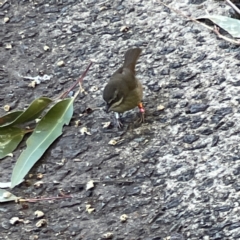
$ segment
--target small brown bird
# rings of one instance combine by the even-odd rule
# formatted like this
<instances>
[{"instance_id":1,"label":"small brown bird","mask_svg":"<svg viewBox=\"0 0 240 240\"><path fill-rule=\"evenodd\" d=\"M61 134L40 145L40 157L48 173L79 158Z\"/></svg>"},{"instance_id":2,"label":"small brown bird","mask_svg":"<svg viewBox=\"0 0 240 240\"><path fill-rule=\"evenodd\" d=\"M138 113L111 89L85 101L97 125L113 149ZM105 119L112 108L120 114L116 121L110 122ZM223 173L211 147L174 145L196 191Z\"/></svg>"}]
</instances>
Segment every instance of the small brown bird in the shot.
<instances>
[{"instance_id":1,"label":"small brown bird","mask_svg":"<svg viewBox=\"0 0 240 240\"><path fill-rule=\"evenodd\" d=\"M107 111L114 111L117 121L118 127L123 126L119 119L119 114L134 108L138 106L140 110L141 114L140 122L144 122L144 113L145 111L141 102L142 101L143 93L142 85L139 80L135 76L135 66L138 58L141 52L141 48L134 48L128 50L125 54L125 58L123 66L116 71L111 77L103 92L103 98L107 105Z\"/></svg>"}]
</instances>

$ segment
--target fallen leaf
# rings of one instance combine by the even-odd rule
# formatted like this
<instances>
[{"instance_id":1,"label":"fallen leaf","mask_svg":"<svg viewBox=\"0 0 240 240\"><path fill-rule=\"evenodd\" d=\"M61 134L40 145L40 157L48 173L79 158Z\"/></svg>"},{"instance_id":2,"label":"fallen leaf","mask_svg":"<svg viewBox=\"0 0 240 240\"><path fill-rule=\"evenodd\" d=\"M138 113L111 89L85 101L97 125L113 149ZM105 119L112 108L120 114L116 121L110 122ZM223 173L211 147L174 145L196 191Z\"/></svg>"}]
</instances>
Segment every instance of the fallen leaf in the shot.
<instances>
[{"instance_id":1,"label":"fallen leaf","mask_svg":"<svg viewBox=\"0 0 240 240\"><path fill-rule=\"evenodd\" d=\"M30 81L32 82L28 84L28 88L29 87L35 88L36 84L36 81L34 80L32 81Z\"/></svg>"},{"instance_id":2,"label":"fallen leaf","mask_svg":"<svg viewBox=\"0 0 240 240\"><path fill-rule=\"evenodd\" d=\"M10 109L10 105L6 105L3 107L4 111L8 112Z\"/></svg>"},{"instance_id":3,"label":"fallen leaf","mask_svg":"<svg viewBox=\"0 0 240 240\"><path fill-rule=\"evenodd\" d=\"M224 16L218 15L206 15L196 18L198 19L207 18L226 31L235 38L240 38L240 21L237 19L232 18Z\"/></svg>"},{"instance_id":4,"label":"fallen leaf","mask_svg":"<svg viewBox=\"0 0 240 240\"><path fill-rule=\"evenodd\" d=\"M82 160L80 159L73 159L74 162L80 162Z\"/></svg>"},{"instance_id":5,"label":"fallen leaf","mask_svg":"<svg viewBox=\"0 0 240 240\"><path fill-rule=\"evenodd\" d=\"M34 120L38 117L40 116L43 111L52 101L51 99L44 97L40 97L32 102L27 109L20 114L19 115L19 111L15 112L15 114L17 117L11 122L9 121L4 124L0 124L0 127L11 126L20 124L28 122ZM0 123L1 123L3 118L6 118L11 114L7 115L6 115L1 118L0 119ZM15 116L13 112L11 116Z\"/></svg>"},{"instance_id":6,"label":"fallen leaf","mask_svg":"<svg viewBox=\"0 0 240 240\"><path fill-rule=\"evenodd\" d=\"M2 117L0 117L0 127L4 125L6 125L4 126L8 125L17 119L23 112L24 111L16 111L5 115Z\"/></svg>"},{"instance_id":7,"label":"fallen leaf","mask_svg":"<svg viewBox=\"0 0 240 240\"><path fill-rule=\"evenodd\" d=\"M45 216L44 215L44 213L42 211L38 210L34 212L34 215L38 218Z\"/></svg>"},{"instance_id":8,"label":"fallen leaf","mask_svg":"<svg viewBox=\"0 0 240 240\"><path fill-rule=\"evenodd\" d=\"M106 239L112 239L113 237L113 233L111 232L110 232L103 234L103 237Z\"/></svg>"},{"instance_id":9,"label":"fallen leaf","mask_svg":"<svg viewBox=\"0 0 240 240\"><path fill-rule=\"evenodd\" d=\"M99 11L102 11L108 9L106 6L103 6L99 8Z\"/></svg>"},{"instance_id":10,"label":"fallen leaf","mask_svg":"<svg viewBox=\"0 0 240 240\"><path fill-rule=\"evenodd\" d=\"M57 61L57 66L61 67L64 66L65 66L65 62L62 60L58 62Z\"/></svg>"},{"instance_id":11,"label":"fallen leaf","mask_svg":"<svg viewBox=\"0 0 240 240\"><path fill-rule=\"evenodd\" d=\"M36 227L40 228L40 227L44 226L47 222L46 219L42 219L40 220L36 223Z\"/></svg>"},{"instance_id":12,"label":"fallen leaf","mask_svg":"<svg viewBox=\"0 0 240 240\"><path fill-rule=\"evenodd\" d=\"M49 49L49 46L46 45L43 47L44 51L49 51L50 47Z\"/></svg>"},{"instance_id":13,"label":"fallen leaf","mask_svg":"<svg viewBox=\"0 0 240 240\"><path fill-rule=\"evenodd\" d=\"M19 77L23 77L22 78L34 80L36 84L40 84L42 82L49 80L54 76L52 75L48 75L44 74L43 76L39 76L39 75L35 77L27 76L23 76L19 75Z\"/></svg>"},{"instance_id":14,"label":"fallen leaf","mask_svg":"<svg viewBox=\"0 0 240 240\"><path fill-rule=\"evenodd\" d=\"M9 43L8 42L5 46L5 49L12 49L12 45Z\"/></svg>"},{"instance_id":15,"label":"fallen leaf","mask_svg":"<svg viewBox=\"0 0 240 240\"><path fill-rule=\"evenodd\" d=\"M34 186L38 188L42 186L44 182L42 181L36 181L38 182L34 183Z\"/></svg>"},{"instance_id":16,"label":"fallen leaf","mask_svg":"<svg viewBox=\"0 0 240 240\"><path fill-rule=\"evenodd\" d=\"M75 123L75 125L73 126L78 127L79 126L80 120L76 120Z\"/></svg>"},{"instance_id":17,"label":"fallen leaf","mask_svg":"<svg viewBox=\"0 0 240 240\"><path fill-rule=\"evenodd\" d=\"M42 179L43 178L43 174L42 173L38 173L37 175L37 179Z\"/></svg>"},{"instance_id":18,"label":"fallen leaf","mask_svg":"<svg viewBox=\"0 0 240 240\"><path fill-rule=\"evenodd\" d=\"M107 128L110 127L111 123L110 121L108 122L103 122L102 125L103 123L103 128Z\"/></svg>"},{"instance_id":19,"label":"fallen leaf","mask_svg":"<svg viewBox=\"0 0 240 240\"><path fill-rule=\"evenodd\" d=\"M84 134L91 135L90 131L89 133L86 127L84 127L80 129L81 135L86 135Z\"/></svg>"},{"instance_id":20,"label":"fallen leaf","mask_svg":"<svg viewBox=\"0 0 240 240\"><path fill-rule=\"evenodd\" d=\"M122 26L120 29L121 32L125 32L129 31L130 28L127 26Z\"/></svg>"},{"instance_id":21,"label":"fallen leaf","mask_svg":"<svg viewBox=\"0 0 240 240\"><path fill-rule=\"evenodd\" d=\"M114 145L113 146L117 144L119 142L114 139L111 140L107 143L110 145Z\"/></svg>"},{"instance_id":22,"label":"fallen leaf","mask_svg":"<svg viewBox=\"0 0 240 240\"><path fill-rule=\"evenodd\" d=\"M92 206L90 204L86 204L86 210L90 208Z\"/></svg>"},{"instance_id":23,"label":"fallen leaf","mask_svg":"<svg viewBox=\"0 0 240 240\"><path fill-rule=\"evenodd\" d=\"M128 215L124 214L120 216L120 221L123 222L127 221L128 217Z\"/></svg>"},{"instance_id":24,"label":"fallen leaf","mask_svg":"<svg viewBox=\"0 0 240 240\"><path fill-rule=\"evenodd\" d=\"M90 214L95 210L93 207L92 209L90 204L87 204L86 207L86 211Z\"/></svg>"},{"instance_id":25,"label":"fallen leaf","mask_svg":"<svg viewBox=\"0 0 240 240\"><path fill-rule=\"evenodd\" d=\"M9 22L10 18L8 17L6 17L2 20L4 20L4 24L5 23Z\"/></svg>"},{"instance_id":26,"label":"fallen leaf","mask_svg":"<svg viewBox=\"0 0 240 240\"><path fill-rule=\"evenodd\" d=\"M22 140L26 132L27 131L16 127L8 127L8 126L4 128L0 128L0 159L3 158L14 151L15 149Z\"/></svg>"},{"instance_id":27,"label":"fallen leaf","mask_svg":"<svg viewBox=\"0 0 240 240\"><path fill-rule=\"evenodd\" d=\"M158 105L157 108L158 111L161 111L165 109L166 108L162 105Z\"/></svg>"},{"instance_id":28,"label":"fallen leaf","mask_svg":"<svg viewBox=\"0 0 240 240\"><path fill-rule=\"evenodd\" d=\"M95 209L93 208L88 208L87 211L90 215Z\"/></svg>"},{"instance_id":29,"label":"fallen leaf","mask_svg":"<svg viewBox=\"0 0 240 240\"><path fill-rule=\"evenodd\" d=\"M27 141L27 147L21 154L17 160L12 173L11 183L11 188L19 184L33 166L39 159L48 148L62 133L62 129L65 124L69 124L73 113L73 106L74 98L69 98L61 101L55 104L47 113L41 120L37 125L34 131Z\"/></svg>"},{"instance_id":30,"label":"fallen leaf","mask_svg":"<svg viewBox=\"0 0 240 240\"><path fill-rule=\"evenodd\" d=\"M13 217L8 221L13 225L16 223L20 222L20 219L17 217Z\"/></svg>"}]
</instances>

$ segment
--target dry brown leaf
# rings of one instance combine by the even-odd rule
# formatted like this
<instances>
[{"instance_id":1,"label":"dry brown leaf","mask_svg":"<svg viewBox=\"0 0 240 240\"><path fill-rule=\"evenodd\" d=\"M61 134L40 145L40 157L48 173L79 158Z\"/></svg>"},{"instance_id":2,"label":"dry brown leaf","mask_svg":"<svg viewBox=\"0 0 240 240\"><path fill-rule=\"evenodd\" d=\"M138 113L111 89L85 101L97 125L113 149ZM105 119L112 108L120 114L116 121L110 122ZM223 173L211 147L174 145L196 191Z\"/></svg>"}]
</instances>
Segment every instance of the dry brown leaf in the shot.
<instances>
[{"instance_id":1,"label":"dry brown leaf","mask_svg":"<svg viewBox=\"0 0 240 240\"><path fill-rule=\"evenodd\" d=\"M62 60L57 62L57 66L61 67L64 66L65 66L65 62Z\"/></svg>"},{"instance_id":2,"label":"dry brown leaf","mask_svg":"<svg viewBox=\"0 0 240 240\"><path fill-rule=\"evenodd\" d=\"M34 215L38 218L45 216L44 215L44 213L42 211L38 210L34 212Z\"/></svg>"},{"instance_id":3,"label":"dry brown leaf","mask_svg":"<svg viewBox=\"0 0 240 240\"><path fill-rule=\"evenodd\" d=\"M40 228L40 227L44 226L47 222L46 219L42 219L40 220L36 223L36 227Z\"/></svg>"},{"instance_id":4,"label":"dry brown leaf","mask_svg":"<svg viewBox=\"0 0 240 240\"><path fill-rule=\"evenodd\" d=\"M4 111L8 112L10 109L11 108L10 105L6 105L3 107Z\"/></svg>"}]
</instances>

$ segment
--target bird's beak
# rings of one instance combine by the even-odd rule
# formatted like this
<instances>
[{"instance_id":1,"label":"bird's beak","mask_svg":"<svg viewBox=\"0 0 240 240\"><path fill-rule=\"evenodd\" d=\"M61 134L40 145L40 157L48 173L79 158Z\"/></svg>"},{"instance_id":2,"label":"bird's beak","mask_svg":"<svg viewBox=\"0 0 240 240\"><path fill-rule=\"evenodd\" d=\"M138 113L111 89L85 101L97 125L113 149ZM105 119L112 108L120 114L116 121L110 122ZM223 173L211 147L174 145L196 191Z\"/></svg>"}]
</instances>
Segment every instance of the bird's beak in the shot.
<instances>
[{"instance_id":1,"label":"bird's beak","mask_svg":"<svg viewBox=\"0 0 240 240\"><path fill-rule=\"evenodd\" d=\"M109 112L110 105L106 103L105 112L109 113L107 112Z\"/></svg>"}]
</instances>

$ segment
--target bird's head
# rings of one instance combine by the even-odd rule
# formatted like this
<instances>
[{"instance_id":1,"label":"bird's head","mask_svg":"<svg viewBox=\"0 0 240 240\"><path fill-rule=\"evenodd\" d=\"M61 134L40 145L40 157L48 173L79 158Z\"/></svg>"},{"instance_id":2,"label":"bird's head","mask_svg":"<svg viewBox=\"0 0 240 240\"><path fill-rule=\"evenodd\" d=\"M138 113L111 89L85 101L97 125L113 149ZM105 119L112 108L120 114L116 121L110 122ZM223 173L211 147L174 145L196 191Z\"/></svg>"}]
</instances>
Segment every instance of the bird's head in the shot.
<instances>
[{"instance_id":1,"label":"bird's head","mask_svg":"<svg viewBox=\"0 0 240 240\"><path fill-rule=\"evenodd\" d=\"M121 92L121 89L113 84L109 83L110 84L107 84L104 90L103 95L103 99L105 100L106 104L106 111L108 112L114 109L114 107L120 106L123 100L124 96Z\"/></svg>"}]
</instances>

